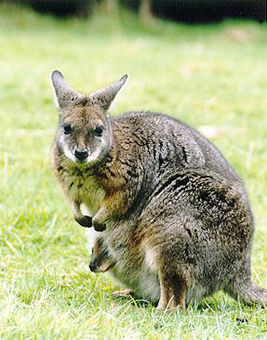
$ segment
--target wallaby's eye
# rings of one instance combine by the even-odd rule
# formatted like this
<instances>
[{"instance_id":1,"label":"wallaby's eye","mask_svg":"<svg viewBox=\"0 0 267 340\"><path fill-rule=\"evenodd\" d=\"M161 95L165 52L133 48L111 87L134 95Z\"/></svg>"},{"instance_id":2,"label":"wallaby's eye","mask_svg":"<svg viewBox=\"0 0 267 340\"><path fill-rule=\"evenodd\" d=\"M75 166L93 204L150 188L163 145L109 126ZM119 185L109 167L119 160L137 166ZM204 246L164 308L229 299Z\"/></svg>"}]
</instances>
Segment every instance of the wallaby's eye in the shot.
<instances>
[{"instance_id":1,"label":"wallaby's eye","mask_svg":"<svg viewBox=\"0 0 267 340\"><path fill-rule=\"evenodd\" d=\"M70 124L66 124L64 125L63 126L64 134L70 134L72 132L72 128Z\"/></svg>"},{"instance_id":2,"label":"wallaby's eye","mask_svg":"<svg viewBox=\"0 0 267 340\"><path fill-rule=\"evenodd\" d=\"M100 137L102 136L104 130L104 126L98 126L94 129L93 133L95 136Z\"/></svg>"}]
</instances>

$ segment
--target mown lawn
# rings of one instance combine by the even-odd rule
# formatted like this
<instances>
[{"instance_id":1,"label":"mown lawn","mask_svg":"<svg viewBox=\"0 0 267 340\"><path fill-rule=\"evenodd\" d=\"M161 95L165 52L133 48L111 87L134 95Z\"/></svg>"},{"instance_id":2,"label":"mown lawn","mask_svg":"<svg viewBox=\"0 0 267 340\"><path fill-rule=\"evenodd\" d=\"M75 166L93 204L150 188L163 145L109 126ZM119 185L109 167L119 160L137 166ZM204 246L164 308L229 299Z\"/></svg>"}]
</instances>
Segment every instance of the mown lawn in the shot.
<instances>
[{"instance_id":1,"label":"mown lawn","mask_svg":"<svg viewBox=\"0 0 267 340\"><path fill-rule=\"evenodd\" d=\"M49 152L57 122L57 116L48 75L55 69L61 70L72 85L85 92L102 87L126 73L130 74L130 80L115 109L114 114L128 110L148 109L165 112L181 119L209 135L245 180L255 215L256 229L253 252L253 277L258 284L267 287L267 163L266 159L267 131L267 28L252 22L232 21L206 26L193 26L157 21L150 27L143 27L133 15L123 11L111 18L99 13L84 21L75 20L61 21L0 3L0 115L1 119L0 156L0 223L1 227L0 268L0 339L7 339L195 339L267 339L266 308L249 308L221 293L203 301L197 306L190 306L186 313L172 315L156 312L154 308L133 300L112 298L110 293L119 287L105 275L93 275L88 270L89 254L86 245L85 231L75 223L51 172L49 161Z\"/></svg>"}]
</instances>

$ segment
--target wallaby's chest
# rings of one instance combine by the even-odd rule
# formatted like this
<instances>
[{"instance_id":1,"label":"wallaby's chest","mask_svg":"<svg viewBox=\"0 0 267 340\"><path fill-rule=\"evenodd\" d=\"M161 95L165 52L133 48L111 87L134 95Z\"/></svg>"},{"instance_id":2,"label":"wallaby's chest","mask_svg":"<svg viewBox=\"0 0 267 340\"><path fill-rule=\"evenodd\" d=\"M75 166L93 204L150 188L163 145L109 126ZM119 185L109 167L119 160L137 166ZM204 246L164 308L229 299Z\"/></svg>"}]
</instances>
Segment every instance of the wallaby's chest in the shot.
<instances>
[{"instance_id":1,"label":"wallaby's chest","mask_svg":"<svg viewBox=\"0 0 267 340\"><path fill-rule=\"evenodd\" d=\"M78 202L88 211L85 212L91 216L94 216L101 206L103 201L106 194L105 190L103 188L99 183L94 176L87 175L86 173L80 173L68 171L68 175L64 179L64 185L68 191L68 194L72 200Z\"/></svg>"}]
</instances>

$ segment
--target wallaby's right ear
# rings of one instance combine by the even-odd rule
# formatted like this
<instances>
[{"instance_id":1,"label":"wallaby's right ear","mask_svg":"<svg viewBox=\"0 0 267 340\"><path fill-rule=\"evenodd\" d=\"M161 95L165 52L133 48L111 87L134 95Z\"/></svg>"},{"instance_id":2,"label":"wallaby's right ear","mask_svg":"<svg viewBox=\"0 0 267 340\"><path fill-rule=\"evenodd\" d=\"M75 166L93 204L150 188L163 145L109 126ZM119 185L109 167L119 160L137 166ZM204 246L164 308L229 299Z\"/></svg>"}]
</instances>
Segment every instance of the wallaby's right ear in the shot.
<instances>
[{"instance_id":1,"label":"wallaby's right ear","mask_svg":"<svg viewBox=\"0 0 267 340\"><path fill-rule=\"evenodd\" d=\"M77 91L71 88L65 80L61 72L56 70L52 72L51 76L51 80L54 88L55 94L56 104L58 108L64 108L77 99L81 96Z\"/></svg>"},{"instance_id":2,"label":"wallaby's right ear","mask_svg":"<svg viewBox=\"0 0 267 340\"><path fill-rule=\"evenodd\" d=\"M94 93L91 93L89 97L90 99L91 104L99 107L105 112L107 112L119 91L120 91L125 84L128 78L128 77L127 73L118 81L113 83L107 87L102 90L95 91Z\"/></svg>"}]
</instances>

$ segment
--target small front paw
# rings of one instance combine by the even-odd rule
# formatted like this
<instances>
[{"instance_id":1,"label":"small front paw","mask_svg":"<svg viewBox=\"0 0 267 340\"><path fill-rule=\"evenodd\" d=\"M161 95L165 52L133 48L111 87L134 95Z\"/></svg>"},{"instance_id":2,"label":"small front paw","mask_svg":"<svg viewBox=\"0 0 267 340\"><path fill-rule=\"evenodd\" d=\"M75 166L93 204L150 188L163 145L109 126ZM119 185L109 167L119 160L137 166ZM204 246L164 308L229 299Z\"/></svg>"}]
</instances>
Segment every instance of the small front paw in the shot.
<instances>
[{"instance_id":1,"label":"small front paw","mask_svg":"<svg viewBox=\"0 0 267 340\"><path fill-rule=\"evenodd\" d=\"M126 289L124 290L116 291L112 293L111 292L112 297L116 297L114 298L121 297L132 297L134 292L133 291L132 289Z\"/></svg>"},{"instance_id":2,"label":"small front paw","mask_svg":"<svg viewBox=\"0 0 267 340\"><path fill-rule=\"evenodd\" d=\"M99 232L104 231L106 229L106 225L105 223L101 223L97 220L93 218L92 220L92 224L95 230Z\"/></svg>"},{"instance_id":3,"label":"small front paw","mask_svg":"<svg viewBox=\"0 0 267 340\"><path fill-rule=\"evenodd\" d=\"M80 218L75 218L76 222L78 222L81 226L89 228L92 227L92 217L88 216L84 215L86 216L78 217Z\"/></svg>"}]
</instances>

